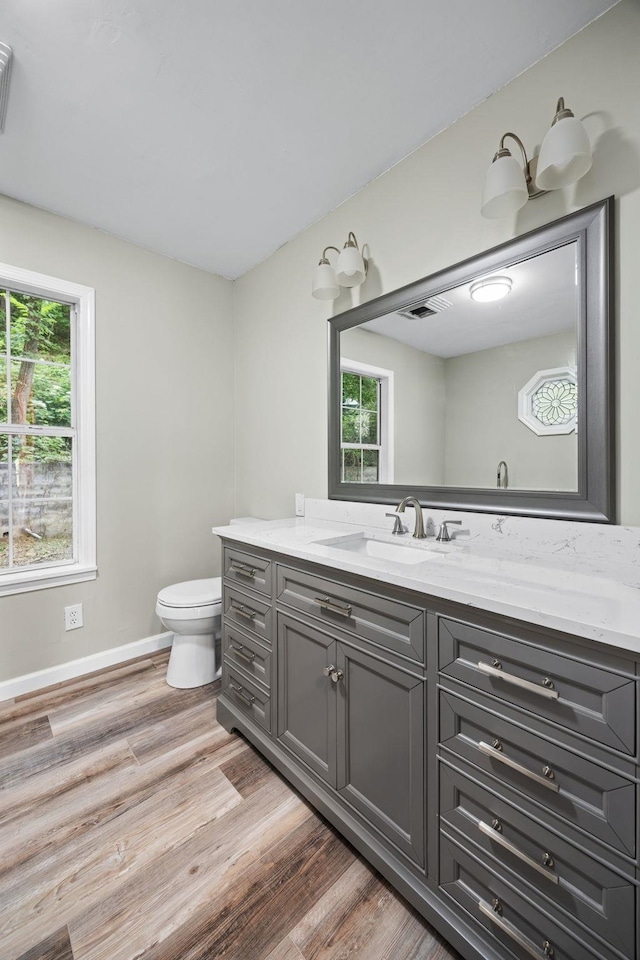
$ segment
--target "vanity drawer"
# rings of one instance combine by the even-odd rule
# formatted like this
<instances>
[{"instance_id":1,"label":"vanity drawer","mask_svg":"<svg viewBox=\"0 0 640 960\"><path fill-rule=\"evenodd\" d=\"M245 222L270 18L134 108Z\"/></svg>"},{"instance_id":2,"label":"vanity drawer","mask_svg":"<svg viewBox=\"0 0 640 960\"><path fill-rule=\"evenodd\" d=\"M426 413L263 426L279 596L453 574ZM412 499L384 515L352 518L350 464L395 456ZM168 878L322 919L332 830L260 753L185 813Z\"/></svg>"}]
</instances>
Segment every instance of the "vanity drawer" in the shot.
<instances>
[{"instance_id":1,"label":"vanity drawer","mask_svg":"<svg viewBox=\"0 0 640 960\"><path fill-rule=\"evenodd\" d=\"M270 696L253 683L245 678L227 662L224 668L222 678L222 690L226 697L266 731L271 733L271 700Z\"/></svg>"},{"instance_id":2,"label":"vanity drawer","mask_svg":"<svg viewBox=\"0 0 640 960\"><path fill-rule=\"evenodd\" d=\"M442 829L464 846L473 845L475 854L496 873L526 890L526 886L548 899L552 910L555 905L583 925L606 944L610 944L631 960L635 954L635 885L523 813L447 764L440 762L440 821Z\"/></svg>"},{"instance_id":3,"label":"vanity drawer","mask_svg":"<svg viewBox=\"0 0 640 960\"><path fill-rule=\"evenodd\" d=\"M270 597L272 586L272 563L268 559L250 554L234 547L224 547L224 576L227 581L236 583L240 586L246 586Z\"/></svg>"},{"instance_id":4,"label":"vanity drawer","mask_svg":"<svg viewBox=\"0 0 640 960\"><path fill-rule=\"evenodd\" d=\"M226 662L236 667L256 681L271 689L271 651L246 634L230 624L225 624L222 641L223 652Z\"/></svg>"},{"instance_id":5,"label":"vanity drawer","mask_svg":"<svg viewBox=\"0 0 640 960\"><path fill-rule=\"evenodd\" d=\"M254 634L265 642L270 644L272 635L271 618L271 608L270 604L259 598L243 592L236 588L225 584L223 593L224 615L226 621Z\"/></svg>"},{"instance_id":6,"label":"vanity drawer","mask_svg":"<svg viewBox=\"0 0 640 960\"><path fill-rule=\"evenodd\" d=\"M459 680L534 713L539 717L561 725L595 741L629 755L636 755L636 680L629 675L629 663L609 657L613 670L542 649L534 645L458 621L444 618L438 622L439 670L445 676Z\"/></svg>"},{"instance_id":7,"label":"vanity drawer","mask_svg":"<svg viewBox=\"0 0 640 960\"><path fill-rule=\"evenodd\" d=\"M424 643L425 621L423 609L418 608L336 583L326 579L278 565L276 581L276 594L278 601L303 612L322 622L327 626L334 626L420 663L424 663Z\"/></svg>"},{"instance_id":8,"label":"vanity drawer","mask_svg":"<svg viewBox=\"0 0 640 960\"><path fill-rule=\"evenodd\" d=\"M439 694L440 728L440 755L446 757L447 751L475 765L552 815L560 818L626 855L636 858L636 785L614 772L518 725L517 719L504 708L500 714L495 713L490 702L484 700L485 709L442 689ZM553 828L562 831L561 824Z\"/></svg>"},{"instance_id":9,"label":"vanity drawer","mask_svg":"<svg viewBox=\"0 0 640 960\"><path fill-rule=\"evenodd\" d=\"M510 881L495 876L484 863L480 863L466 850L445 833L441 833L439 848L440 861L439 890L454 901L503 947L497 954L504 957L506 948L511 956L524 960L537 957L541 960L549 956L556 960L592 960L596 957L611 960L618 955L604 945L597 943L586 933L564 924L563 920L520 894Z\"/></svg>"}]
</instances>

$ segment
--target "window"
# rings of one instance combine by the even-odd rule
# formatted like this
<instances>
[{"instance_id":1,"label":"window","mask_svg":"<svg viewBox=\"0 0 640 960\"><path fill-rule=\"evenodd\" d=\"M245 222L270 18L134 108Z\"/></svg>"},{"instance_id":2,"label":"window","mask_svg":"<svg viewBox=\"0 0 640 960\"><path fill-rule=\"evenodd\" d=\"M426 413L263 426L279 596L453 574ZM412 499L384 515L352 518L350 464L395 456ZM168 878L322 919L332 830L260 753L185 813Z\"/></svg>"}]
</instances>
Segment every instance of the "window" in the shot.
<instances>
[{"instance_id":1,"label":"window","mask_svg":"<svg viewBox=\"0 0 640 960\"><path fill-rule=\"evenodd\" d=\"M0 595L95 578L95 569L94 292L90 289L0 264Z\"/></svg>"},{"instance_id":2,"label":"window","mask_svg":"<svg viewBox=\"0 0 640 960\"><path fill-rule=\"evenodd\" d=\"M343 360L341 366L341 481L356 483L393 483L393 418L392 414L393 398L393 372L354 361Z\"/></svg>"}]
</instances>

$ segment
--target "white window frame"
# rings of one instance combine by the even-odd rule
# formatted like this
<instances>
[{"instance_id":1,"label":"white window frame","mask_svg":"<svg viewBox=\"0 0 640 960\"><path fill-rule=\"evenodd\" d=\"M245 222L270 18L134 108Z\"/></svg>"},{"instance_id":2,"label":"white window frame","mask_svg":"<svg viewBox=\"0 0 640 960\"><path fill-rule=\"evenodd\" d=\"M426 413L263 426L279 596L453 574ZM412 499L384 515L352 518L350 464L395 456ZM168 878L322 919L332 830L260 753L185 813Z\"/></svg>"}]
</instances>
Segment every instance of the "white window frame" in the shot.
<instances>
[{"instance_id":1,"label":"white window frame","mask_svg":"<svg viewBox=\"0 0 640 960\"><path fill-rule=\"evenodd\" d=\"M95 289L5 264L0 262L0 287L70 304L72 308L71 355L72 387L72 421L74 432L73 485L73 533L74 559L27 569L16 568L0 573L0 596L14 594L96 579L97 574L96 555L96 440L95 415ZM28 433L21 425L10 425L6 432L14 436ZM43 427L37 431L39 435L52 435L51 429Z\"/></svg>"},{"instance_id":2,"label":"white window frame","mask_svg":"<svg viewBox=\"0 0 640 960\"><path fill-rule=\"evenodd\" d=\"M341 449L380 449L378 484L394 483L394 371L341 357L340 365L341 378L344 372L377 379L380 383L380 445L369 445L341 443Z\"/></svg>"}]
</instances>

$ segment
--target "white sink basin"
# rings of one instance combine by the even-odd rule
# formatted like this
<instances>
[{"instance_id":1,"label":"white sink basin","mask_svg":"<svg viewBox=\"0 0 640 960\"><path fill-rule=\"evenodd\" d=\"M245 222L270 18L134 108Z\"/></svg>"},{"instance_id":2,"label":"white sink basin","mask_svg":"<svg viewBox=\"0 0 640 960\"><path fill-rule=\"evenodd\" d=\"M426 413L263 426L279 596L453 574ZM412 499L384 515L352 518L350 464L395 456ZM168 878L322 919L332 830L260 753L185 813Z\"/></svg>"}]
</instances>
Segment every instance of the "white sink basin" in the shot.
<instances>
[{"instance_id":1,"label":"white sink basin","mask_svg":"<svg viewBox=\"0 0 640 960\"><path fill-rule=\"evenodd\" d=\"M355 537L345 537L322 541L323 545L358 556L413 565L418 564L441 557L442 554L428 547L409 542L403 542L391 543L387 541L360 535Z\"/></svg>"}]
</instances>

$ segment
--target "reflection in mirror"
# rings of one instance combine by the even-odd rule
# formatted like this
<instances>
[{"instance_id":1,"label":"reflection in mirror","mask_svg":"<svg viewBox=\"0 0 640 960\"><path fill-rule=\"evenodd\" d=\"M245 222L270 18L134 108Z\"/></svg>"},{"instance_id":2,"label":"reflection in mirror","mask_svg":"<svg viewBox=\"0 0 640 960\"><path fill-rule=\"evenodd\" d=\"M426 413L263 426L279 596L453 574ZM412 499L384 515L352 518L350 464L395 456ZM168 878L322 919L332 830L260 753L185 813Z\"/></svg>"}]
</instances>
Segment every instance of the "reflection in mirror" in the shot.
<instances>
[{"instance_id":1,"label":"reflection in mirror","mask_svg":"<svg viewBox=\"0 0 640 960\"><path fill-rule=\"evenodd\" d=\"M487 300L494 292L481 276L420 302L343 331L340 335L342 394L341 427L341 479L346 482L485 488L495 486L526 490L576 491L578 486L576 378L579 310L577 260L577 245L575 241L500 270L499 299Z\"/></svg>"}]
</instances>

